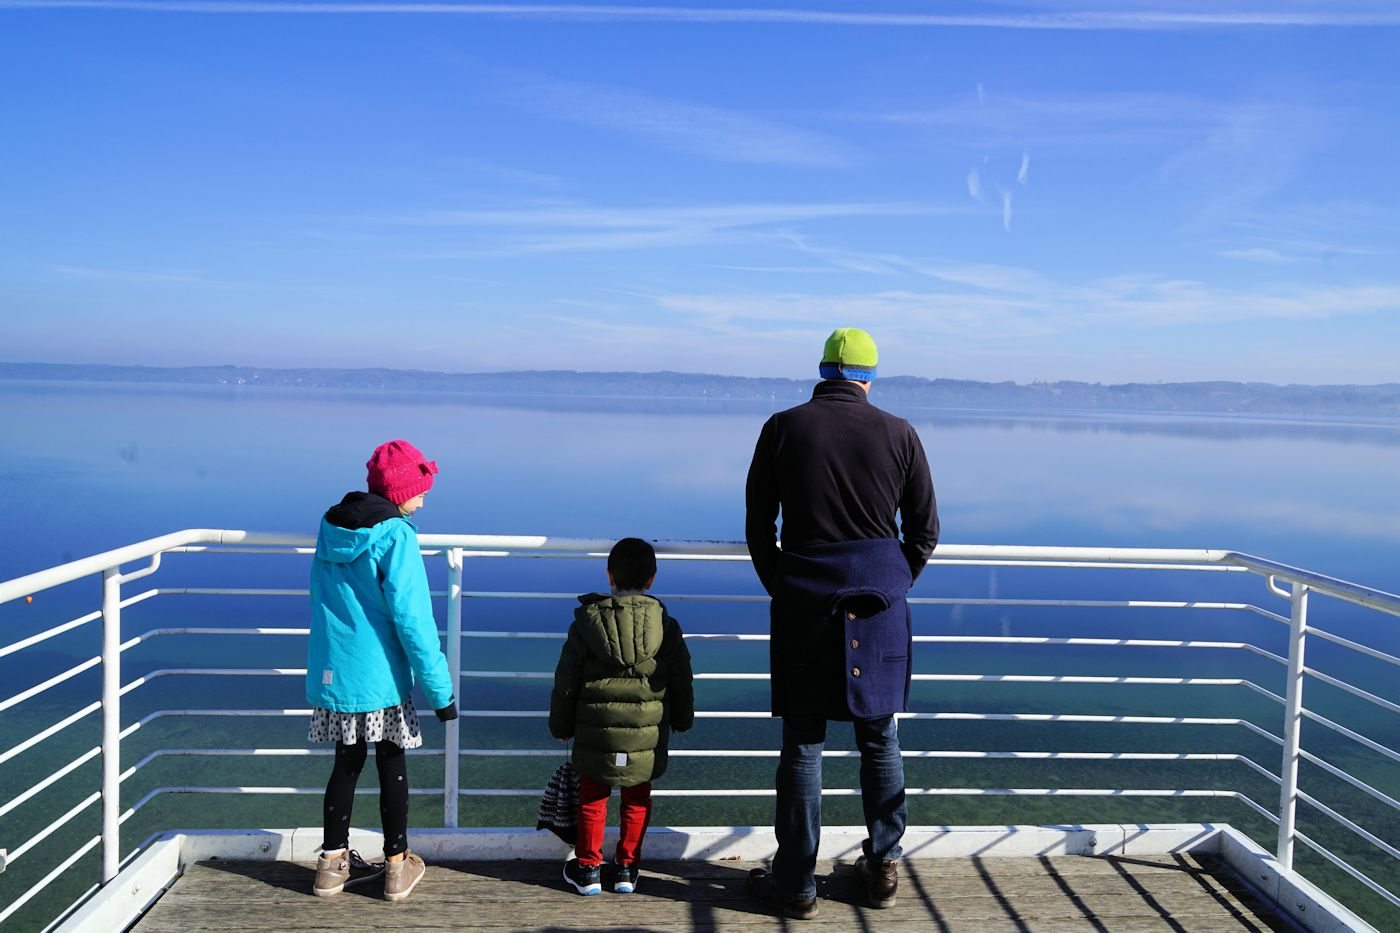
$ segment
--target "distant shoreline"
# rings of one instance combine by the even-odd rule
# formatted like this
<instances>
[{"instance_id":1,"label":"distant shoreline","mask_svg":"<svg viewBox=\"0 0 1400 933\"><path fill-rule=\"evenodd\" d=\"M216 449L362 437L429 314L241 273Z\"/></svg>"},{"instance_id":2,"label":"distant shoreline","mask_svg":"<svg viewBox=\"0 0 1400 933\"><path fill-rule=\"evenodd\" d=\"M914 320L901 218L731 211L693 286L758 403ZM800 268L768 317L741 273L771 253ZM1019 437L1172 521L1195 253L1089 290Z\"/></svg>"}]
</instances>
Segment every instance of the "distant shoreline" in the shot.
<instances>
[{"instance_id":1,"label":"distant shoreline","mask_svg":"<svg viewBox=\"0 0 1400 933\"><path fill-rule=\"evenodd\" d=\"M32 381L413 391L475 397L516 395L560 399L648 399L682 401L796 403L808 398L815 380L661 372L516 371L492 373L458 373L389 369L277 368L230 366L170 367L0 362L0 379ZM1103 384L1072 381L1019 383L890 376L879 378L875 396L884 407L1036 412L1040 411L1295 416L1355 416L1400 418L1400 383L1373 385L1282 385L1220 381L1204 382Z\"/></svg>"}]
</instances>

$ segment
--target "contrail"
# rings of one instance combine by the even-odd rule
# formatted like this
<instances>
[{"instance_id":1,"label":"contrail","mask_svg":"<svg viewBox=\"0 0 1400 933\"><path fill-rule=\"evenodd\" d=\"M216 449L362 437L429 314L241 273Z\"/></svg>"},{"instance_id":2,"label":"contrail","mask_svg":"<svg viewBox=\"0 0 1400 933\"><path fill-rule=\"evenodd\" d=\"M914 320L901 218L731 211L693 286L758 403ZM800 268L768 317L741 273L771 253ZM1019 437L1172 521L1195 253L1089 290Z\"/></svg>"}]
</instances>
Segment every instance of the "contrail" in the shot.
<instances>
[{"instance_id":1,"label":"contrail","mask_svg":"<svg viewBox=\"0 0 1400 933\"><path fill-rule=\"evenodd\" d=\"M1400 26L1400 12L1337 13L1280 11L1268 12L1098 12L1033 14L971 15L753 8L702 8L655 6L445 2L277 2L270 0L21 0L0 0L0 10L96 10L191 14L372 15L445 15L562 20L642 21L721 24L774 23L844 26L973 28L1035 30L1134 31L1229 27L1375 27Z\"/></svg>"}]
</instances>

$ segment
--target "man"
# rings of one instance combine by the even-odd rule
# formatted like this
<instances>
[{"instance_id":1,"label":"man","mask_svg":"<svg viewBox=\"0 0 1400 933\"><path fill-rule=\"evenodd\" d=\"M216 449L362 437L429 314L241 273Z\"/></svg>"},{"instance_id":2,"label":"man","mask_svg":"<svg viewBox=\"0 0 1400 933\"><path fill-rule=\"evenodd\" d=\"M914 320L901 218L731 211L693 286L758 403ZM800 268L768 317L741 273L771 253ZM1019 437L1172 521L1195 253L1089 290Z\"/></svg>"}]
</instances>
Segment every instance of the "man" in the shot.
<instances>
[{"instance_id":1,"label":"man","mask_svg":"<svg viewBox=\"0 0 1400 933\"><path fill-rule=\"evenodd\" d=\"M772 870L750 872L749 891L790 918L808 919L817 915L815 869L821 827L821 758L828 720L852 720L861 757L861 790L868 835L856 867L872 907L893 906L906 817L904 777L894 713L906 711L912 670L912 629L905 595L936 545L939 528L933 487L922 443L910 423L874 407L867 399L879 360L871 335L856 328L838 328L825 343L818 383L809 402L771 416L761 431L747 479L746 539L755 570L772 599L770 655L773 715L783 718L783 745L776 777L777 800L775 825L778 847ZM782 547L778 546L776 521L782 512Z\"/></svg>"}]
</instances>

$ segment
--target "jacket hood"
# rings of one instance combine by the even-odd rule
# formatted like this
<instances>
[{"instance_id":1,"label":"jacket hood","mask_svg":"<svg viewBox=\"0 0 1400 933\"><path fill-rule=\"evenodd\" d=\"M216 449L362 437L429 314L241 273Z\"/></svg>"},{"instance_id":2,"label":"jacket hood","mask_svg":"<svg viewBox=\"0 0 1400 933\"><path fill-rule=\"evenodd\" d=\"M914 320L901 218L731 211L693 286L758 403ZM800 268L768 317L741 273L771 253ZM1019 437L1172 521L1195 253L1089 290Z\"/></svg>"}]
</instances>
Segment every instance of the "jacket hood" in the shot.
<instances>
[{"instance_id":1,"label":"jacket hood","mask_svg":"<svg viewBox=\"0 0 1400 933\"><path fill-rule=\"evenodd\" d=\"M364 492L351 492L324 514L319 531L316 552L318 558L335 563L347 563L352 562L393 529L393 520L405 520L397 506L382 496Z\"/></svg>"},{"instance_id":2,"label":"jacket hood","mask_svg":"<svg viewBox=\"0 0 1400 933\"><path fill-rule=\"evenodd\" d=\"M589 650L598 657L607 659L622 669L632 668L654 658L661 648L664 631L664 607L660 601L648 595L617 596L591 594L579 597L581 605L575 612L575 620Z\"/></svg>"}]
</instances>

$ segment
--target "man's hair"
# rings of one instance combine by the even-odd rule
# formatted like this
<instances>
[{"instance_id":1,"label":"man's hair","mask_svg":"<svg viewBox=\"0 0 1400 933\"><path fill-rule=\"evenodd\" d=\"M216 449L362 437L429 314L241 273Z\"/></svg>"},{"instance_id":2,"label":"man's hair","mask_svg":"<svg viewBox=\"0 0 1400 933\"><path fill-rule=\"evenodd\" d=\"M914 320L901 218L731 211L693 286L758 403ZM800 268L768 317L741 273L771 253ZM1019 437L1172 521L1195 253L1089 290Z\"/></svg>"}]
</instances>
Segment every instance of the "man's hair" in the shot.
<instances>
[{"instance_id":1,"label":"man's hair","mask_svg":"<svg viewBox=\"0 0 1400 933\"><path fill-rule=\"evenodd\" d=\"M619 590L643 590L655 575L657 570L655 551L651 544L639 538L630 537L619 540L610 551L607 562L607 569L612 575L614 586Z\"/></svg>"}]
</instances>

